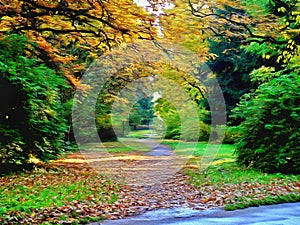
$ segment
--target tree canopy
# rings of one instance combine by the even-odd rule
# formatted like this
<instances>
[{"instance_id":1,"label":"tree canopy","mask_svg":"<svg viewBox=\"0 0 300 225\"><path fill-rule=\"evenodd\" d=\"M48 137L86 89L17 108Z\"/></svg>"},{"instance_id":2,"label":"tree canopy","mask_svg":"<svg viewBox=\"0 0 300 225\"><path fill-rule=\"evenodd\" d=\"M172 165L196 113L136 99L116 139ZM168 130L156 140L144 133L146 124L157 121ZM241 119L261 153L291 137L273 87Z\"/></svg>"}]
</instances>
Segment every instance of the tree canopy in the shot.
<instances>
[{"instance_id":1,"label":"tree canopy","mask_svg":"<svg viewBox=\"0 0 300 225\"><path fill-rule=\"evenodd\" d=\"M154 25L154 17L149 14L144 8L138 6L129 0L119 1L101 1L103 0L83 1L79 0L73 1L64 0L60 1L27 0L23 1L6 0L1 2L0 9L0 31L2 34L9 33L15 33L23 35L35 43L34 48L28 54L35 55L43 61L49 67L56 70L63 70L64 74L68 77L72 84L76 86L78 82L74 77L82 75L86 65L99 56L113 47L123 42L129 41L133 39L152 39L158 30Z\"/></svg>"}]
</instances>

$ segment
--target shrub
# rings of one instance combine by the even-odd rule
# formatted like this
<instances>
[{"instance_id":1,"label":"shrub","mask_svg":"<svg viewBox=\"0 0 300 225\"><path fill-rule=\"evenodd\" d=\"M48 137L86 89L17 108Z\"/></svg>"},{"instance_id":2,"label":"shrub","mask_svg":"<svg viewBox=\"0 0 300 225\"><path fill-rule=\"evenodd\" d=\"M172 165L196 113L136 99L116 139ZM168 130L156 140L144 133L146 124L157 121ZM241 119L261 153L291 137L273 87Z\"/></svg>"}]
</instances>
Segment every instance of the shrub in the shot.
<instances>
[{"instance_id":1,"label":"shrub","mask_svg":"<svg viewBox=\"0 0 300 225\"><path fill-rule=\"evenodd\" d=\"M0 74L1 99L0 148L0 161L1 167L10 164L22 164L28 162L30 154L44 161L54 158L62 151L64 141L63 140L67 127L67 123L64 117L66 110L65 106L62 102L60 93L67 87L66 83L63 77L58 75L52 70L42 64L35 58L26 58L25 49L30 48L30 44L24 37L16 35L12 35L0 38Z\"/></svg>"},{"instance_id":2,"label":"shrub","mask_svg":"<svg viewBox=\"0 0 300 225\"><path fill-rule=\"evenodd\" d=\"M300 77L296 71L286 71L285 74L277 72L277 76L260 85L257 90L250 94L245 95L238 106L234 111L234 116L242 118L243 122L238 126L238 131L241 136L238 139L236 154L238 162L243 165L254 167L266 172L296 173L300 173L300 129Z\"/></svg>"}]
</instances>

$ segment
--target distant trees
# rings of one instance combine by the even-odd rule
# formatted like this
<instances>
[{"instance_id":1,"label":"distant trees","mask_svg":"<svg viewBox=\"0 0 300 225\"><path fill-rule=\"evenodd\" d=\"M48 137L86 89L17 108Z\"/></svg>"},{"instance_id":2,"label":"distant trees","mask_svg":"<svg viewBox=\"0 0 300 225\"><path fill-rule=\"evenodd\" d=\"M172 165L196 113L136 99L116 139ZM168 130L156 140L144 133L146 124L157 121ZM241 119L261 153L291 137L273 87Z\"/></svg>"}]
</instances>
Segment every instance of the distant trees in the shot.
<instances>
[{"instance_id":1,"label":"distant trees","mask_svg":"<svg viewBox=\"0 0 300 225\"><path fill-rule=\"evenodd\" d=\"M152 99L151 97L147 98L143 98L138 101L134 106L129 116L129 124L133 126L140 125L150 125L150 124L154 117L154 111Z\"/></svg>"},{"instance_id":2,"label":"distant trees","mask_svg":"<svg viewBox=\"0 0 300 225\"><path fill-rule=\"evenodd\" d=\"M249 53L245 49L239 48L241 47L240 43L234 42L230 42L225 38L221 38L217 41L213 40L210 41L210 51L218 57L208 60L208 65L215 74L222 89L226 104L227 119L230 120L230 116L232 113L232 111L240 100L241 96L249 92L251 88L256 88L255 84L251 83L250 79L250 75L251 71L255 68L259 68L263 61L257 55Z\"/></svg>"}]
</instances>

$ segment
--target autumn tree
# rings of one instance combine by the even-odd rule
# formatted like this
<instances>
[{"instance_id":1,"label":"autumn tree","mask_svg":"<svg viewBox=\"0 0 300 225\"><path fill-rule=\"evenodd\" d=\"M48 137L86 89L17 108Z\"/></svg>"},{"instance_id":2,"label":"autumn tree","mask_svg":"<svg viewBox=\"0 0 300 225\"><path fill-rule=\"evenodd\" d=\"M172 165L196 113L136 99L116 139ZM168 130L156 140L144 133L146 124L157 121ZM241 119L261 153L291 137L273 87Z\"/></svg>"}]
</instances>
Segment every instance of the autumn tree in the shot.
<instances>
[{"instance_id":1,"label":"autumn tree","mask_svg":"<svg viewBox=\"0 0 300 225\"><path fill-rule=\"evenodd\" d=\"M121 1L114 1L90 0L84 1L80 0L72 1L67 0L57 1L29 0L22 1L2 0L0 6L0 31L2 34L9 33L15 33L24 35L30 40L35 42L34 48L27 54L36 55L48 66L56 70L62 70L71 83L76 86L78 82L75 78L83 74L85 66L109 49L123 42L127 42L133 39L151 39L155 36L157 28L153 27L154 19L146 10L138 6L131 1L127 0Z\"/></svg>"}]
</instances>

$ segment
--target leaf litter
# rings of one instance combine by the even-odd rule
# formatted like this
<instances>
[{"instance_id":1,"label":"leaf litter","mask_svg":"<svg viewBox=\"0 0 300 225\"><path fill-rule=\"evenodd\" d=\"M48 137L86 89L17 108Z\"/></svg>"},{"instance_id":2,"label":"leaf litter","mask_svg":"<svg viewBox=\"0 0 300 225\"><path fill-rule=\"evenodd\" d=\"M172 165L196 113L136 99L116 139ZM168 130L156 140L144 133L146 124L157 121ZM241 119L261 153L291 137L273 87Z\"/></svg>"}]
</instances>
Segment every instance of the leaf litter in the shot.
<instances>
[{"instance_id":1,"label":"leaf litter","mask_svg":"<svg viewBox=\"0 0 300 225\"><path fill-rule=\"evenodd\" d=\"M10 187L17 186L22 186L31 190L35 186L39 186L39 190L46 189L51 190L52 187L63 185L80 183L80 185L84 187L77 191L89 193L75 198L66 198L57 205L54 198L53 205L44 207L34 208L26 211L18 210L12 210L2 214L0 220L0 224L65 224L86 223L97 220L104 219L119 219L130 216L141 214L147 211L166 208L187 207L192 209L203 210L218 207L222 207L226 204L238 201L239 197L249 196L261 199L268 195L276 196L291 193L300 193L300 180L295 180L287 185L279 179L274 181L269 184L253 183L246 182L237 184L225 184L221 186L216 186L207 182L196 187L191 184L191 177L185 174L183 169L157 182L148 183L146 182L137 184L120 182L114 178L100 175L90 163L84 163L81 161L75 163L70 161L59 161L49 164L42 164L38 170L32 173L17 175L13 175L0 178L1 192L10 192ZM119 160L123 166L128 167L141 162L134 160ZM82 159L81 154L74 153L67 158ZM129 172L126 176L133 176L132 179L137 177L141 171L136 173ZM24 202L20 198L18 202L19 206L23 204L28 196L23 196ZM142 172L146 173L151 166L149 162ZM59 195L53 197L64 199L64 191ZM37 190L32 194L38 194ZM146 160L142 164L146 165ZM1 203L0 208L4 206Z\"/></svg>"}]
</instances>

